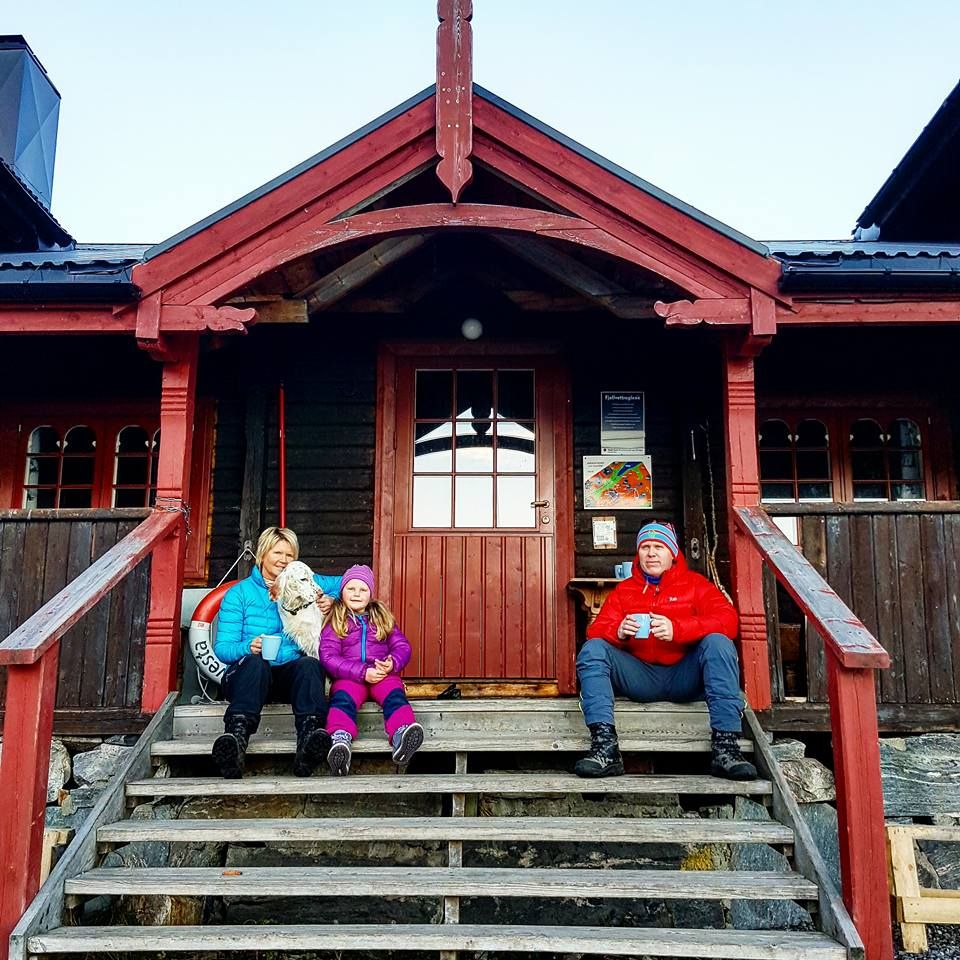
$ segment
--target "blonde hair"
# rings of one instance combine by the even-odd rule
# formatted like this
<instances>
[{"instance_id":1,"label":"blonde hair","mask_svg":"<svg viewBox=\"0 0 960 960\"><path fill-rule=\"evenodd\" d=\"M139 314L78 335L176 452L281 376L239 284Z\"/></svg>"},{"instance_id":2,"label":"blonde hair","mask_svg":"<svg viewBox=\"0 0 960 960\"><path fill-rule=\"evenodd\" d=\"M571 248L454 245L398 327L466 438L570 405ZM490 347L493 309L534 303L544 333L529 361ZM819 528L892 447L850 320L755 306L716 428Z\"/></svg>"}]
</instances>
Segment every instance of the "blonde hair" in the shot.
<instances>
[{"instance_id":1,"label":"blonde hair","mask_svg":"<svg viewBox=\"0 0 960 960\"><path fill-rule=\"evenodd\" d=\"M265 557L278 543L283 542L287 543L293 551L295 561L299 556L299 544L297 536L293 530L283 527L272 526L263 530L259 537L255 554L256 567L261 568Z\"/></svg>"},{"instance_id":2,"label":"blonde hair","mask_svg":"<svg viewBox=\"0 0 960 960\"><path fill-rule=\"evenodd\" d=\"M396 618L385 604L377 600L370 600L365 612L378 639L385 640L396 625ZM341 600L337 599L333 603L328 620L337 636L341 638L345 637L348 631L351 612Z\"/></svg>"}]
</instances>

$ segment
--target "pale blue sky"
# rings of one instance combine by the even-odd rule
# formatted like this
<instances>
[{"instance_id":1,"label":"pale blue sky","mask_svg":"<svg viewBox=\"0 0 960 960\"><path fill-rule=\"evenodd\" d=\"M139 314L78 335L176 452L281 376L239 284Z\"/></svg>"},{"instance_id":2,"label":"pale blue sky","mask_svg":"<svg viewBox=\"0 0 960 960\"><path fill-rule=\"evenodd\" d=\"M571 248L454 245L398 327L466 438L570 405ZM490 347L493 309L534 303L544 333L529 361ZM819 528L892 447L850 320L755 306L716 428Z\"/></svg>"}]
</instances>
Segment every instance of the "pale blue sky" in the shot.
<instances>
[{"instance_id":1,"label":"pale blue sky","mask_svg":"<svg viewBox=\"0 0 960 960\"><path fill-rule=\"evenodd\" d=\"M475 81L661 188L759 240L847 237L858 215L957 81L960 5L953 0L843 0L807 0L786 4L752 0L647 2L637 0L474 0ZM0 32L24 34L63 96L53 202L54 215L82 242L152 242L162 240L272 178L434 82L435 0L208 0L120 3L103 0L11 4L0 18Z\"/></svg>"}]
</instances>

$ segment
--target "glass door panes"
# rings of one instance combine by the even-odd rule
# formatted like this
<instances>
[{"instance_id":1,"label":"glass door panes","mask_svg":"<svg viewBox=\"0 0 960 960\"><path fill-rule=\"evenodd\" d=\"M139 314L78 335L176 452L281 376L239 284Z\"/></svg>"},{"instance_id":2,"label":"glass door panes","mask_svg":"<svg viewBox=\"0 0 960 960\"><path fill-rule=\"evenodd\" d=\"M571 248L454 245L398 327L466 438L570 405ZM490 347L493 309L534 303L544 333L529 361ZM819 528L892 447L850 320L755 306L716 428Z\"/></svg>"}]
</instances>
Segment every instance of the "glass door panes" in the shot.
<instances>
[{"instance_id":1,"label":"glass door panes","mask_svg":"<svg viewBox=\"0 0 960 960\"><path fill-rule=\"evenodd\" d=\"M461 368L446 370L417 370L415 384L412 527L417 528L536 528L536 511L531 505L536 498L536 434L534 370Z\"/></svg>"}]
</instances>

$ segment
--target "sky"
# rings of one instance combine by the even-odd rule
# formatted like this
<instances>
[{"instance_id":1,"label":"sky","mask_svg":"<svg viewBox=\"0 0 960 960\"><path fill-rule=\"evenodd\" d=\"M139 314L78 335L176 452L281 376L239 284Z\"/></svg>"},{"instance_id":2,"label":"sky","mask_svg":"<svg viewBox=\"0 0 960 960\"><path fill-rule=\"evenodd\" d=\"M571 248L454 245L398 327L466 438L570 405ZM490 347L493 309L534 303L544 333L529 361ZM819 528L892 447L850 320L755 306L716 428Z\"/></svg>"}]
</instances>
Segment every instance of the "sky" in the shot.
<instances>
[{"instance_id":1,"label":"sky","mask_svg":"<svg viewBox=\"0 0 960 960\"><path fill-rule=\"evenodd\" d=\"M678 198L758 240L834 239L849 236L857 217L959 79L960 4L955 1L811 0L790 3L750 0L474 0L474 81ZM435 82L436 0L160 0L12 2L0 15L0 33L24 35L62 95L53 199L53 215L81 242L159 242L285 171Z\"/></svg>"}]
</instances>

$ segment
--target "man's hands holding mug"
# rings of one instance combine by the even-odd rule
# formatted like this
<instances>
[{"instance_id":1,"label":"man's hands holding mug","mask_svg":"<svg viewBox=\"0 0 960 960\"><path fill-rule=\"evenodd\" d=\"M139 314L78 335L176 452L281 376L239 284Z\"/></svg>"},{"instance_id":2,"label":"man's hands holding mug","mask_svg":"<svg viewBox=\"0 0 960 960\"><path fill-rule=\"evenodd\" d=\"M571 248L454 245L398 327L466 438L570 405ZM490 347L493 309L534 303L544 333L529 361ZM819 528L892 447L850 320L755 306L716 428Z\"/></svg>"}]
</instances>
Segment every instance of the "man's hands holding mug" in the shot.
<instances>
[{"instance_id":1,"label":"man's hands holding mug","mask_svg":"<svg viewBox=\"0 0 960 960\"><path fill-rule=\"evenodd\" d=\"M665 642L672 642L674 635L673 623L669 618L659 614L649 614L649 635ZM642 635L642 623L640 614L628 614L621 622L618 628L618 636L622 641Z\"/></svg>"}]
</instances>

